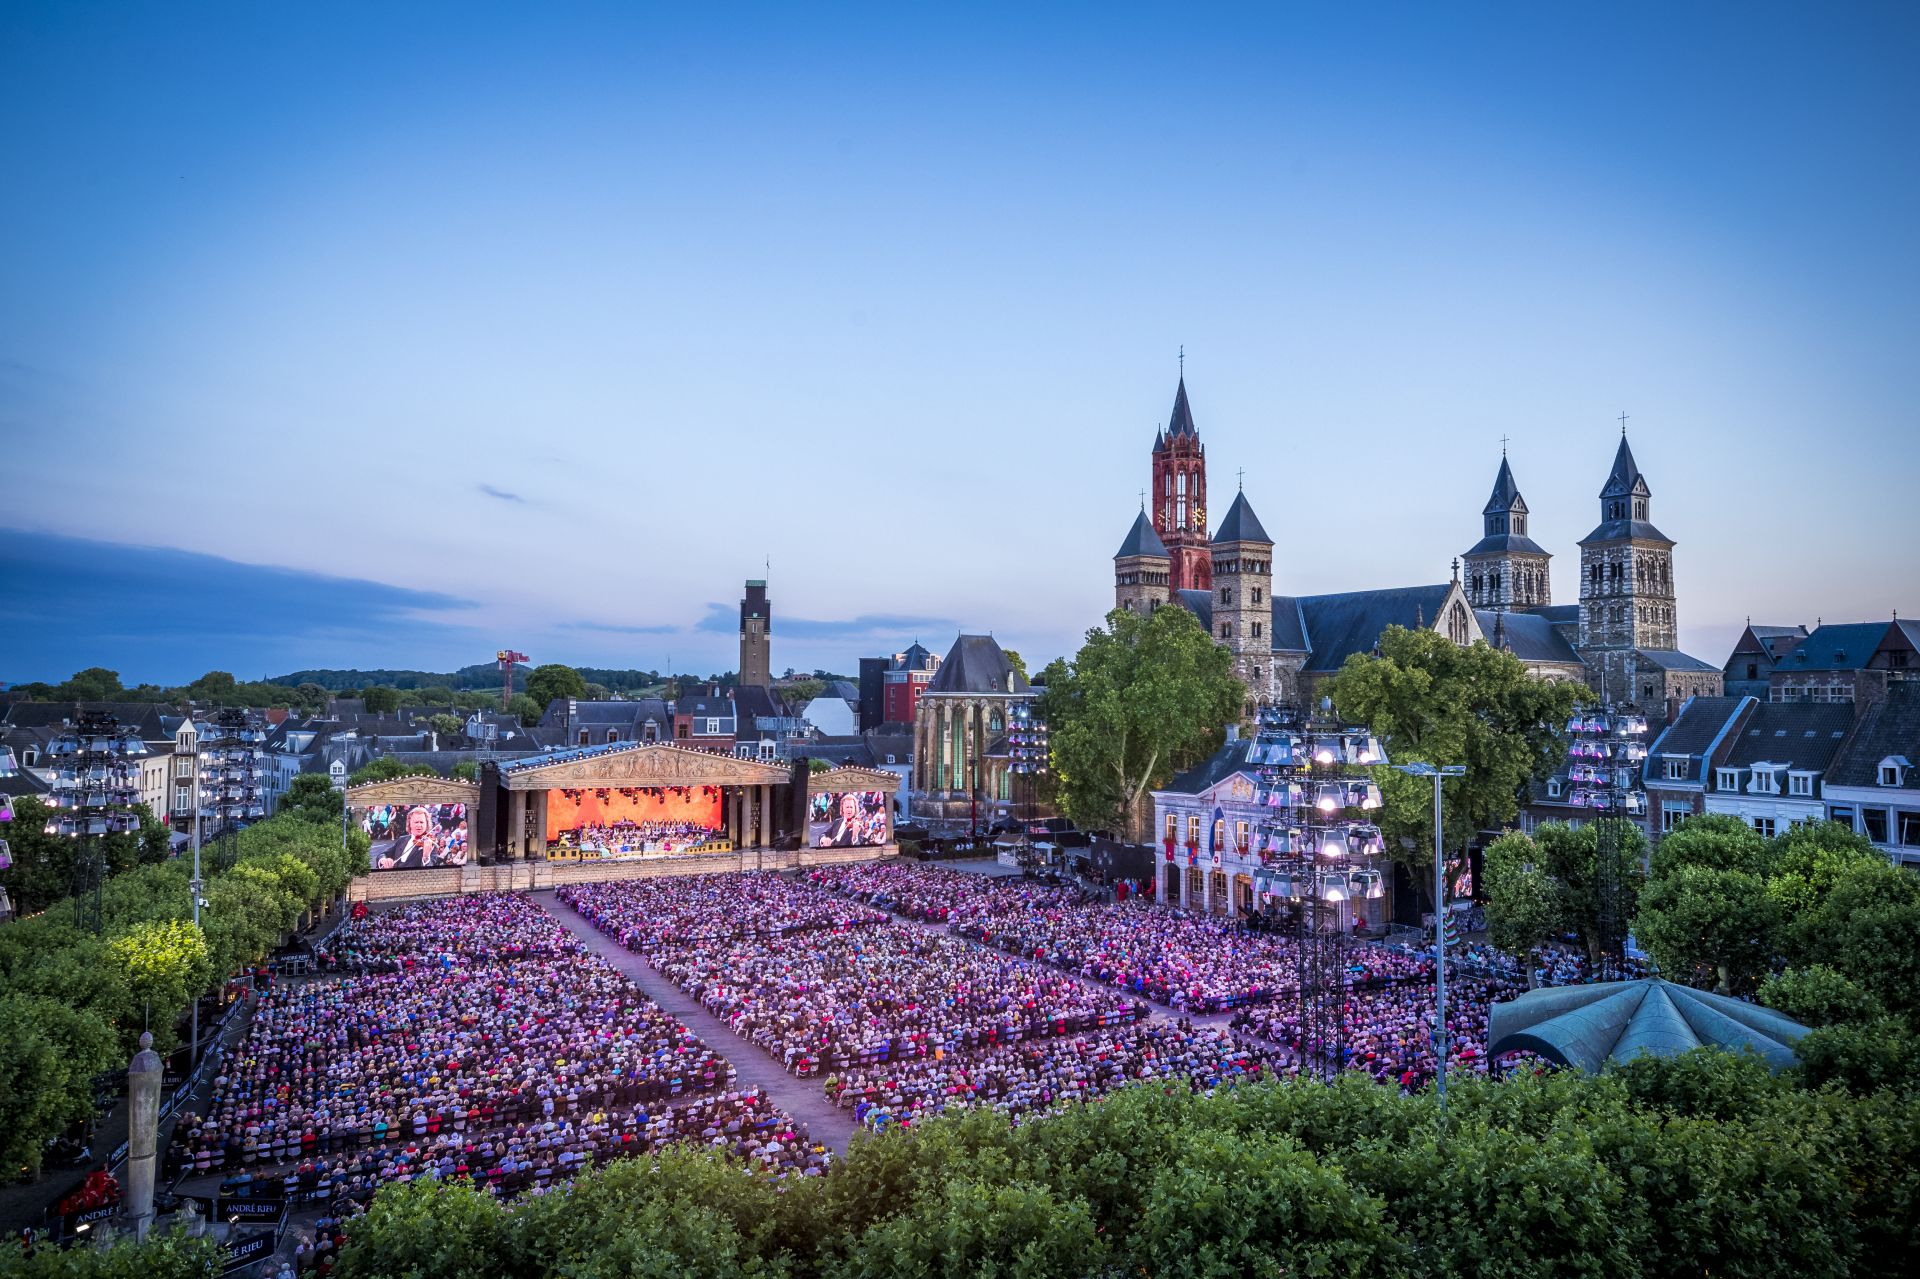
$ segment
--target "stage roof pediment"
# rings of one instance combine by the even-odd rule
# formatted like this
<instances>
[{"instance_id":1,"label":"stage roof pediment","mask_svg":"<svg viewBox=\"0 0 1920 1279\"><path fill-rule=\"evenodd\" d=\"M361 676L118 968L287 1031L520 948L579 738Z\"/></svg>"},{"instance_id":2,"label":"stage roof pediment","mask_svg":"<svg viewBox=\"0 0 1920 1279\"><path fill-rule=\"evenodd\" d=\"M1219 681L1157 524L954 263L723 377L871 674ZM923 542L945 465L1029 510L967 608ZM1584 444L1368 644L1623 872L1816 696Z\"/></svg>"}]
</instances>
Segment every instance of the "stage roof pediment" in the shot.
<instances>
[{"instance_id":1,"label":"stage roof pediment","mask_svg":"<svg viewBox=\"0 0 1920 1279\"><path fill-rule=\"evenodd\" d=\"M835 793L854 791L883 791L889 793L897 792L902 782L897 773L852 765L842 766L809 774L808 794Z\"/></svg>"},{"instance_id":2,"label":"stage roof pediment","mask_svg":"<svg viewBox=\"0 0 1920 1279\"><path fill-rule=\"evenodd\" d=\"M479 783L428 775L415 775L367 783L347 788L346 801L349 807L362 808L393 804L478 804L480 796Z\"/></svg>"},{"instance_id":3,"label":"stage roof pediment","mask_svg":"<svg viewBox=\"0 0 1920 1279\"><path fill-rule=\"evenodd\" d=\"M566 753L549 763L531 757L502 770L502 782L510 792L610 786L677 786L700 785L732 786L777 785L793 781L788 767L661 743L644 743Z\"/></svg>"}]
</instances>

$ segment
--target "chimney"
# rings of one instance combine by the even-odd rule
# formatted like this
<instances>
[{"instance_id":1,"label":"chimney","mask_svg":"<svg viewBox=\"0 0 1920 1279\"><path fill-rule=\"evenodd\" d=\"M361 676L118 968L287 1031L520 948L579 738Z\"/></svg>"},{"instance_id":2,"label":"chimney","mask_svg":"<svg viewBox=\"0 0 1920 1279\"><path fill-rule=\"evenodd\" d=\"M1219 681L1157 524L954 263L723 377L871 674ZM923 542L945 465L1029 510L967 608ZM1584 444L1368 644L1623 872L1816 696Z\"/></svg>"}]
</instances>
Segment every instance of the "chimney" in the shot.
<instances>
[{"instance_id":1,"label":"chimney","mask_svg":"<svg viewBox=\"0 0 1920 1279\"><path fill-rule=\"evenodd\" d=\"M1238 723L1233 723L1226 726L1226 743L1231 744L1239 740L1240 729Z\"/></svg>"}]
</instances>

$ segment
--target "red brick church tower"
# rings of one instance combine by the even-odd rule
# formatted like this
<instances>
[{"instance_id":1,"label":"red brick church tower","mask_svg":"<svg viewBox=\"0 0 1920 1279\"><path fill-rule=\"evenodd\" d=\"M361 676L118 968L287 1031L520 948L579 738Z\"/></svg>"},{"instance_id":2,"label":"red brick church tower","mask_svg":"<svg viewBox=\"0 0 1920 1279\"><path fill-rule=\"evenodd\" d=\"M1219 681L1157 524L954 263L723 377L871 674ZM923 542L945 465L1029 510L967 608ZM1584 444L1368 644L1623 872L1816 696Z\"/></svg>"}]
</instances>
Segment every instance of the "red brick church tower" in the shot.
<instances>
[{"instance_id":1,"label":"red brick church tower","mask_svg":"<svg viewBox=\"0 0 1920 1279\"><path fill-rule=\"evenodd\" d=\"M1197 437L1182 375L1169 424L1157 435L1152 457L1152 508L1154 528L1165 545L1170 561L1170 590L1211 590L1211 552L1206 521L1206 476L1204 448Z\"/></svg>"}]
</instances>

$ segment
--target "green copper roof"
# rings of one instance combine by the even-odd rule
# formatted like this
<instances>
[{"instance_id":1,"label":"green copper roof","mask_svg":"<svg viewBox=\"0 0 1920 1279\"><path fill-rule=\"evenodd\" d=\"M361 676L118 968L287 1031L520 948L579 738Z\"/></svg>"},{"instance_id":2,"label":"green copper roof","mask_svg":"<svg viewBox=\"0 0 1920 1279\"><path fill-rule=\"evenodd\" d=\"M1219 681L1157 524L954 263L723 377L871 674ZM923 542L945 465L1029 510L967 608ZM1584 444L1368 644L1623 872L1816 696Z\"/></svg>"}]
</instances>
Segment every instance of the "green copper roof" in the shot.
<instances>
[{"instance_id":1,"label":"green copper roof","mask_svg":"<svg viewBox=\"0 0 1920 1279\"><path fill-rule=\"evenodd\" d=\"M1771 1010L1749 1003L1655 978L1536 990L1491 1007L1489 1051L1492 1055L1525 1048L1558 1063L1597 1074L1607 1062L1626 1062L1644 1053L1669 1057L1708 1044L1736 1052L1751 1049L1777 1071L1796 1061L1793 1044L1808 1029Z\"/></svg>"}]
</instances>

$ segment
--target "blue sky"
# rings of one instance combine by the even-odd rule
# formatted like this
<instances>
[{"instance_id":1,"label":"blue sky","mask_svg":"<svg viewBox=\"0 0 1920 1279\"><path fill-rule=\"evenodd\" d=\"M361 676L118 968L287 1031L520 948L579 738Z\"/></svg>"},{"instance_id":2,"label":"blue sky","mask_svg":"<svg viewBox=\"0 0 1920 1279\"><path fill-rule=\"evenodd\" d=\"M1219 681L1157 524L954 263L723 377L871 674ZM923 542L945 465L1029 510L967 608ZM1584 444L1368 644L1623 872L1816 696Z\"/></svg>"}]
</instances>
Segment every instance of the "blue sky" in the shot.
<instances>
[{"instance_id":1,"label":"blue sky","mask_svg":"<svg viewBox=\"0 0 1920 1279\"><path fill-rule=\"evenodd\" d=\"M1919 11L1910 6L1727 5L972 9L587 5L60 5L7 5L0 21L0 429L6 468L0 678L56 677L95 662L158 681L320 664L455 667L511 643L543 662L730 668L733 600L770 557L777 666L852 668L858 655L988 629L1038 660L1070 648L1111 602L1110 557L1131 520L1182 345L1219 511L1237 470L1279 548L1275 590L1302 593L1438 581L1477 532L1503 435L1566 601L1624 411L1677 557L1683 644L1717 662L1742 619L1872 618L1920 605L1910 569L1920 337ZM145 595L114 587L164 570L219 587Z\"/></svg>"}]
</instances>

